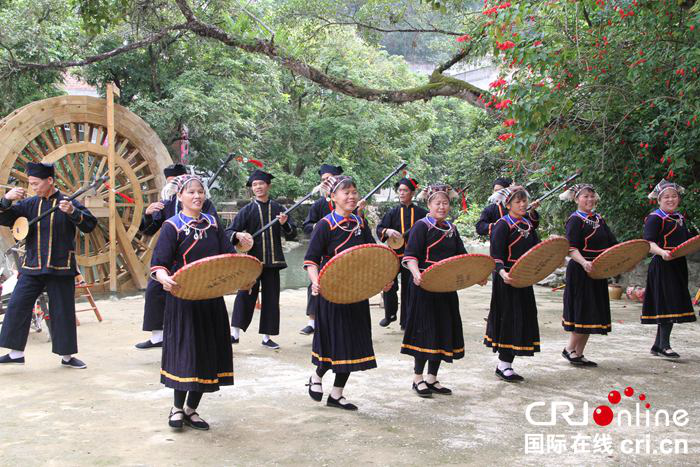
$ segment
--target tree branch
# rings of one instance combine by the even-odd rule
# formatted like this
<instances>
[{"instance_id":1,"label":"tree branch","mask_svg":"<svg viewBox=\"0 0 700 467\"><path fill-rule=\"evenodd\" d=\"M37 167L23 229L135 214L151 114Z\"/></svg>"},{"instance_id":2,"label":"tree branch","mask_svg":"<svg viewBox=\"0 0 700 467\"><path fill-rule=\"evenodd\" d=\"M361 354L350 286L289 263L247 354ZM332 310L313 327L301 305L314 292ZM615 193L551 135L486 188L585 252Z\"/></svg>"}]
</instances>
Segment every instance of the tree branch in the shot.
<instances>
[{"instance_id":1,"label":"tree branch","mask_svg":"<svg viewBox=\"0 0 700 467\"><path fill-rule=\"evenodd\" d=\"M461 36L463 33L436 28L417 28L413 27L405 28L386 28L356 21L333 21L319 16L315 16L315 19L322 21L325 23L323 27L338 26L356 26L360 28L371 30L384 33L434 33L455 36Z\"/></svg>"},{"instance_id":2,"label":"tree branch","mask_svg":"<svg viewBox=\"0 0 700 467\"><path fill-rule=\"evenodd\" d=\"M18 62L12 59L9 63L14 70L47 69L62 69L74 67L79 67L106 60L113 57L138 49L142 48L159 41L168 35L171 31L187 29L187 24L172 26L164 29L142 40L133 42L106 52L88 57L81 60L55 61L51 61L46 63L32 63Z\"/></svg>"},{"instance_id":3,"label":"tree branch","mask_svg":"<svg viewBox=\"0 0 700 467\"><path fill-rule=\"evenodd\" d=\"M264 55L289 70L327 89L352 97L372 101L400 104L424 100L429 100L435 97L453 97L462 99L473 105L490 111L478 97L485 93L478 88L464 81L445 76L436 71L432 74L428 83L418 87L396 90L386 90L370 88L356 84L354 82L329 75L316 68L288 55L276 48L273 42L264 40L242 41L231 36L220 28L200 21L194 14L188 4L187 0L175 0L178 6L188 21L188 29L198 35L214 39L226 45L253 53Z\"/></svg>"},{"instance_id":4,"label":"tree branch","mask_svg":"<svg viewBox=\"0 0 700 467\"><path fill-rule=\"evenodd\" d=\"M464 81L444 75L441 73L468 55L470 48L463 50L446 63L438 67L432 74L426 84L411 88L392 90L370 88L357 84L350 80L330 75L278 49L272 40L243 40L233 36L216 26L204 22L197 18L187 0L174 0L186 20L186 23L168 27L146 38L103 53L78 60L52 61L45 63L32 63L8 62L14 70L49 69L61 69L84 66L109 59L118 55L144 47L161 40L173 31L189 31L203 38L210 38L230 47L239 49L253 54L264 55L279 65L327 89L355 98L378 102L399 104L429 100L436 97L451 97L458 98L489 112L494 111L484 106L485 99L478 98L488 93Z\"/></svg>"}]
</instances>

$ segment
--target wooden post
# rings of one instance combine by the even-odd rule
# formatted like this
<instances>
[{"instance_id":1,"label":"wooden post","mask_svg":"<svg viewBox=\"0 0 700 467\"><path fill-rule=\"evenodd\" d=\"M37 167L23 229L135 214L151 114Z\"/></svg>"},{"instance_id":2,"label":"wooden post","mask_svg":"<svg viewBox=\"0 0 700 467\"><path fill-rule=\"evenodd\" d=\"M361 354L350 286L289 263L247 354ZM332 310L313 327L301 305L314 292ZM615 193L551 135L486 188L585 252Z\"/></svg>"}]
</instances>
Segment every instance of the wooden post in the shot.
<instances>
[{"instance_id":1,"label":"wooden post","mask_svg":"<svg viewBox=\"0 0 700 467\"><path fill-rule=\"evenodd\" d=\"M108 190L109 210L109 288L111 293L117 293L117 266L116 262L117 248L116 221L117 216L115 195L114 190ZM108 154L108 165L109 183L110 187L115 187L115 138L114 115L114 95L120 93L113 84L109 83L106 90L107 112Z\"/></svg>"}]
</instances>

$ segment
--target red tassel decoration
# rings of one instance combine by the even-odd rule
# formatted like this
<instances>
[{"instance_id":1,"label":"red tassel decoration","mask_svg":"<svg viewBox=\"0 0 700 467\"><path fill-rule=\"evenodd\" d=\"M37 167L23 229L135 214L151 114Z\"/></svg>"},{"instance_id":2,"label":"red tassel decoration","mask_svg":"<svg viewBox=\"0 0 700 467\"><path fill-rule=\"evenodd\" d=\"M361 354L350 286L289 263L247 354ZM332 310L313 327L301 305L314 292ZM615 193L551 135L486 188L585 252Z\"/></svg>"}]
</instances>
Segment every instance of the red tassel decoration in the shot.
<instances>
[{"instance_id":1,"label":"red tassel decoration","mask_svg":"<svg viewBox=\"0 0 700 467\"><path fill-rule=\"evenodd\" d=\"M260 168L263 168L264 164L260 161L255 159L250 159L246 157L239 156L235 159L240 163L250 163Z\"/></svg>"},{"instance_id":2,"label":"red tassel decoration","mask_svg":"<svg viewBox=\"0 0 700 467\"><path fill-rule=\"evenodd\" d=\"M135 204L135 200L127 195L124 194L112 189L108 183L104 183L105 186L110 190L114 191L115 195L120 197L126 201L127 202L133 204Z\"/></svg>"},{"instance_id":3,"label":"red tassel decoration","mask_svg":"<svg viewBox=\"0 0 700 467\"><path fill-rule=\"evenodd\" d=\"M461 194L461 200L462 210L463 212L467 212L468 210L467 202L466 201L466 197L463 190L463 192Z\"/></svg>"}]
</instances>

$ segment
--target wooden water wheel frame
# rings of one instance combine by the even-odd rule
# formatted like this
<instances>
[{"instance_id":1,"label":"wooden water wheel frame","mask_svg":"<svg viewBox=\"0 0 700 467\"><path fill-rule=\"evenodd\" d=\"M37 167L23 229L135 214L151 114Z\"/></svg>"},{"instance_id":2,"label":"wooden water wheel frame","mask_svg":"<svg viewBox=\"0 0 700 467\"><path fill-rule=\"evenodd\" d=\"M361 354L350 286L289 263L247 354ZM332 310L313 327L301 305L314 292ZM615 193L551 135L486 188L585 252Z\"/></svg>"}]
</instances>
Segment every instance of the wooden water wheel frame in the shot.
<instances>
[{"instance_id":1,"label":"wooden water wheel frame","mask_svg":"<svg viewBox=\"0 0 700 467\"><path fill-rule=\"evenodd\" d=\"M55 163L56 186L66 195L88 185L96 178L107 174L107 116L105 100L86 96L62 96L35 102L14 111L0 121L0 183L27 187L26 163L31 161ZM155 238L145 238L137 231L148 203L157 201L164 182L163 169L172 162L170 155L154 131L139 117L125 108L114 105L115 149L115 190L127 197L116 197L117 267L117 280L119 291L145 287L146 275ZM87 282L94 283L98 290L109 291L109 217L98 215L98 227L88 235L78 233L76 237L76 255L79 268ZM109 189L103 184L92 197L92 202L108 204ZM8 228L2 228L0 233L6 245L13 245L14 241Z\"/></svg>"}]
</instances>

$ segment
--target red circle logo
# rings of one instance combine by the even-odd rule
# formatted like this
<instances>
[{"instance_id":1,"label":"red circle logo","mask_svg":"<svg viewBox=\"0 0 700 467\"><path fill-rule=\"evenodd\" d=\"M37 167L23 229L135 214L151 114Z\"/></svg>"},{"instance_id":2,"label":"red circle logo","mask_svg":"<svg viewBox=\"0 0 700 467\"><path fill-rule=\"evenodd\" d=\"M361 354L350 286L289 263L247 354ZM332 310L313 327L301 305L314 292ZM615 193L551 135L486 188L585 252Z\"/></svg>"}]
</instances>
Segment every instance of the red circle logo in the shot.
<instances>
[{"instance_id":1,"label":"red circle logo","mask_svg":"<svg viewBox=\"0 0 700 467\"><path fill-rule=\"evenodd\" d=\"M593 417L595 423L600 426L606 426L612 422L614 415L612 410L609 406L601 405L594 410Z\"/></svg>"},{"instance_id":2,"label":"red circle logo","mask_svg":"<svg viewBox=\"0 0 700 467\"><path fill-rule=\"evenodd\" d=\"M615 390L612 390L608 395L608 399L611 404L618 404L621 400L621 396L619 392Z\"/></svg>"}]
</instances>

